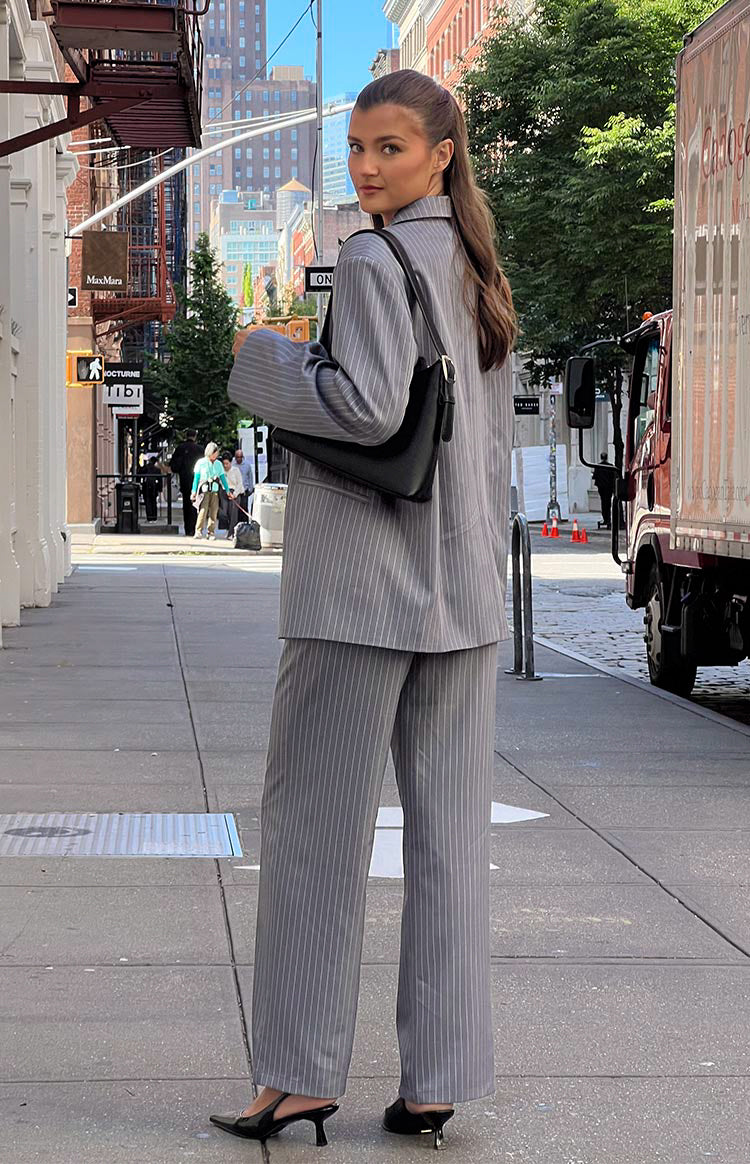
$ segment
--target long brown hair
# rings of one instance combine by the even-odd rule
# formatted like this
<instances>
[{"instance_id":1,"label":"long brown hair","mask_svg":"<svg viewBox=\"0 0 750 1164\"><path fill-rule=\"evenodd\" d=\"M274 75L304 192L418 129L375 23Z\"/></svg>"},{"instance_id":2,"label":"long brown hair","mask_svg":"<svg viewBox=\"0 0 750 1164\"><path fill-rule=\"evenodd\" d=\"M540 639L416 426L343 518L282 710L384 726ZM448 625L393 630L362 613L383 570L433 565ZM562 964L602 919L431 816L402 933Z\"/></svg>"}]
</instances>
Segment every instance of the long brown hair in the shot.
<instances>
[{"instance_id":1,"label":"long brown hair","mask_svg":"<svg viewBox=\"0 0 750 1164\"><path fill-rule=\"evenodd\" d=\"M418 116L431 149L447 138L454 142L454 154L444 173L445 191L452 201L454 227L466 255L465 286L467 304L474 317L477 329L480 366L483 372L502 365L516 340L518 327L510 286L500 266L495 247L494 223L486 197L476 184L469 157L467 129L462 111L450 92L427 76L410 69L402 69L377 79L366 86L358 96L356 106L364 111L381 104L394 104L409 110Z\"/></svg>"}]
</instances>

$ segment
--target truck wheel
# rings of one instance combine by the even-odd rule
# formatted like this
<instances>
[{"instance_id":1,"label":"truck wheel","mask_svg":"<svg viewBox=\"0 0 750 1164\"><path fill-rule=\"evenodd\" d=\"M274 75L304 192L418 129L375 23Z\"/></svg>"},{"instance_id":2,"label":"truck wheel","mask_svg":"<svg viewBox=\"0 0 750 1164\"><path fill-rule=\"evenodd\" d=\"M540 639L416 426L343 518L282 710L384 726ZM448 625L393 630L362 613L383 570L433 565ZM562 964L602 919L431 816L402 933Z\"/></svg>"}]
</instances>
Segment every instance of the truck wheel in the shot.
<instances>
[{"instance_id":1,"label":"truck wheel","mask_svg":"<svg viewBox=\"0 0 750 1164\"><path fill-rule=\"evenodd\" d=\"M657 565L653 564L649 575L646 608L644 623L646 627L645 639L650 680L653 685L682 696L689 696L696 681L697 666L680 658L676 660L665 658L661 631L666 606L663 582Z\"/></svg>"}]
</instances>

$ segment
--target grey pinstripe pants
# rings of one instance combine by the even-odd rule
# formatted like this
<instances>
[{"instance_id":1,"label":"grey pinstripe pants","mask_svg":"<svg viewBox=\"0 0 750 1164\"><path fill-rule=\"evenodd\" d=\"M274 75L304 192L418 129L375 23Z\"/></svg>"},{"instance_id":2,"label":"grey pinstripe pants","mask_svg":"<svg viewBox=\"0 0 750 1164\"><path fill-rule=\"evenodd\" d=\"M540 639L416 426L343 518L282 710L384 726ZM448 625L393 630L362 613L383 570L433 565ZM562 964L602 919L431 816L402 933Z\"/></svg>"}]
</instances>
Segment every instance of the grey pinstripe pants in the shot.
<instances>
[{"instance_id":1,"label":"grey pinstripe pants","mask_svg":"<svg viewBox=\"0 0 750 1164\"><path fill-rule=\"evenodd\" d=\"M384 770L391 746L404 815L404 895L396 1023L402 1064L399 1094L416 1103L460 1102L492 1094L495 1088L489 970L489 845L494 732L496 644L450 653L423 654L314 639L287 639L283 647L273 707L269 752L261 812L261 864L252 1013L253 1072L257 1083L295 1093L331 1097L344 1094L354 1038L367 879Z\"/></svg>"}]
</instances>

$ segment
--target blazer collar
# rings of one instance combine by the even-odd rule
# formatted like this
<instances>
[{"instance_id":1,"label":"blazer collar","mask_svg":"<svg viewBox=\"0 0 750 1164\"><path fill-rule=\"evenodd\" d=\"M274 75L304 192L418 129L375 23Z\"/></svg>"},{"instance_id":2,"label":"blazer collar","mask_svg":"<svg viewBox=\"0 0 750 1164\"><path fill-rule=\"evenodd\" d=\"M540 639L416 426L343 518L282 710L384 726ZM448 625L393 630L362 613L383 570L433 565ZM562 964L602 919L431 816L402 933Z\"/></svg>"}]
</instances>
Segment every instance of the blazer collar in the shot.
<instances>
[{"instance_id":1,"label":"blazer collar","mask_svg":"<svg viewBox=\"0 0 750 1164\"><path fill-rule=\"evenodd\" d=\"M419 199L398 211L392 219L392 223L396 223L409 220L431 218L450 218L453 214L451 199L447 196L430 196Z\"/></svg>"}]
</instances>

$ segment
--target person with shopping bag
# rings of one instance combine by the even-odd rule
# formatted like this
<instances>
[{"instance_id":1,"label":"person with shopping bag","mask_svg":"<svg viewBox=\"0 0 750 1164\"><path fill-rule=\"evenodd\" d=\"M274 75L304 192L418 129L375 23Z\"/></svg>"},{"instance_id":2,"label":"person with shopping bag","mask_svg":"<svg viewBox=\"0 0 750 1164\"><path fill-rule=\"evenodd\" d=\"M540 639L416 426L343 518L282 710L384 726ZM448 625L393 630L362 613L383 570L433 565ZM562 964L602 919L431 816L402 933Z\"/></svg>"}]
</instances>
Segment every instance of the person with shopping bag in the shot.
<instances>
[{"instance_id":1,"label":"person with shopping bag","mask_svg":"<svg viewBox=\"0 0 750 1164\"><path fill-rule=\"evenodd\" d=\"M432 1134L437 1148L456 1104L492 1095L495 1087L490 989L489 850L498 641L508 636L504 605L509 519L513 411L509 359L517 331L511 293L496 256L491 215L471 173L463 114L450 92L422 74L405 69L375 80L362 91L351 114L349 168L362 206L376 227L346 240L340 252L323 343L299 344L267 329L253 332L239 351L229 383L229 396L245 410L279 427L274 437L291 449L279 633L284 642L275 691L261 815L260 879L252 1006L253 1073L261 1093L238 1115L211 1115L212 1123L235 1135L263 1141L297 1119L315 1123L319 1145L345 1091L353 1044L368 872L384 770L391 750L404 814L404 898L397 1008L401 1077L397 1096L381 1117L387 1131L403 1135ZM433 421L426 425L421 392L430 393Z\"/></svg>"}]
</instances>

